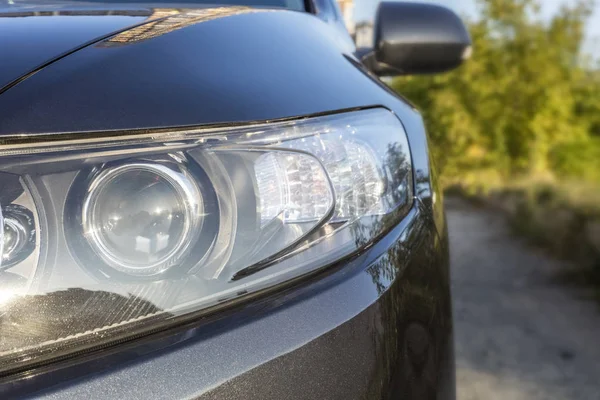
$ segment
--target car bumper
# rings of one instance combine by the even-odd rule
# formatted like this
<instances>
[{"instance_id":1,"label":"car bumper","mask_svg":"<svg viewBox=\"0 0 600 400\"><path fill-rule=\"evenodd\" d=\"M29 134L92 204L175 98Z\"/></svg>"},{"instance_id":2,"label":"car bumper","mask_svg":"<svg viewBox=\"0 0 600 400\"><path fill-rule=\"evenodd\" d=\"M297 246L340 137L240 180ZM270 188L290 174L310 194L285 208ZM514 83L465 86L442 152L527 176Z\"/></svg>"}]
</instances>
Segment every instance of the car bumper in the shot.
<instances>
[{"instance_id":1,"label":"car bumper","mask_svg":"<svg viewBox=\"0 0 600 400\"><path fill-rule=\"evenodd\" d=\"M269 297L187 328L151 338L45 372L35 372L4 383L0 389L6 396L34 394L53 399L85 398L89 400L112 398L145 399L163 398L236 399L328 399L397 398L405 399L454 398L454 369L447 247L445 237L438 235L429 211L418 200L407 217L387 235L364 253L308 281Z\"/></svg>"}]
</instances>

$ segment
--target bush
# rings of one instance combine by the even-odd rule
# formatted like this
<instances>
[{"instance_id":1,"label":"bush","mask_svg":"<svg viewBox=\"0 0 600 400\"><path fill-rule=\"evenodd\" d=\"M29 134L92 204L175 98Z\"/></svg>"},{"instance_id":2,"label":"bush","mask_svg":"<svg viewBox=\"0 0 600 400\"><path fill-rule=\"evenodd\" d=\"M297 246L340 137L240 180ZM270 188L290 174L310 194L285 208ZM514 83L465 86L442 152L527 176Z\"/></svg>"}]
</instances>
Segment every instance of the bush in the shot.
<instances>
[{"instance_id":1,"label":"bush","mask_svg":"<svg viewBox=\"0 0 600 400\"><path fill-rule=\"evenodd\" d=\"M540 16L537 0L478 0L480 19L469 23L475 51L472 59L454 72L435 76L398 77L391 86L422 109L429 135L432 156L440 169L440 181L444 186L457 188L466 195L488 202L496 202L510 217L516 230L563 257L573 259L589 282L594 282L600 287L600 166L600 70L584 62L583 46L585 25L592 8L592 0L575 0L567 3L550 19Z\"/></svg>"},{"instance_id":2,"label":"bush","mask_svg":"<svg viewBox=\"0 0 600 400\"><path fill-rule=\"evenodd\" d=\"M596 138L557 146L550 154L550 164L552 169L558 177L565 179L579 179L600 185L600 139Z\"/></svg>"}]
</instances>

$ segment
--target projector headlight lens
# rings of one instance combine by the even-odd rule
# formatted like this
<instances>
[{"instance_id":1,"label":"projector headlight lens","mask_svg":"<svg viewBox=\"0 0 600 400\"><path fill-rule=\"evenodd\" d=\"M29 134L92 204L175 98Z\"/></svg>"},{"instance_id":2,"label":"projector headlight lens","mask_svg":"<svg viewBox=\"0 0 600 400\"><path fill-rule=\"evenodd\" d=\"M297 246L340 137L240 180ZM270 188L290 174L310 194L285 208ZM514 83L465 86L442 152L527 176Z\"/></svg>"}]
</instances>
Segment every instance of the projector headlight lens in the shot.
<instances>
[{"instance_id":1,"label":"projector headlight lens","mask_svg":"<svg viewBox=\"0 0 600 400\"><path fill-rule=\"evenodd\" d=\"M153 275L164 271L179 263L194 243L202 223L203 202L198 186L184 169L172 169L165 165L148 163L134 163L107 168L93 178L83 204L82 215L84 234L97 255L115 270L133 275Z\"/></svg>"},{"instance_id":2,"label":"projector headlight lens","mask_svg":"<svg viewBox=\"0 0 600 400\"><path fill-rule=\"evenodd\" d=\"M0 362L0 375L31 368L54 359L112 344L198 316L218 305L314 272L365 250L398 223L412 207L413 192L411 159L406 135L398 118L386 109L369 110L242 127L185 129L121 136L89 135L33 144L11 143L0 148L0 225Z\"/></svg>"},{"instance_id":3,"label":"projector headlight lens","mask_svg":"<svg viewBox=\"0 0 600 400\"><path fill-rule=\"evenodd\" d=\"M2 256L0 263L0 270L7 269L21 262L34 252L36 241L36 231L33 213L25 207L20 205L13 204L5 207L4 211L3 232L3 241L1 237L0 240L4 242L0 249Z\"/></svg>"}]
</instances>

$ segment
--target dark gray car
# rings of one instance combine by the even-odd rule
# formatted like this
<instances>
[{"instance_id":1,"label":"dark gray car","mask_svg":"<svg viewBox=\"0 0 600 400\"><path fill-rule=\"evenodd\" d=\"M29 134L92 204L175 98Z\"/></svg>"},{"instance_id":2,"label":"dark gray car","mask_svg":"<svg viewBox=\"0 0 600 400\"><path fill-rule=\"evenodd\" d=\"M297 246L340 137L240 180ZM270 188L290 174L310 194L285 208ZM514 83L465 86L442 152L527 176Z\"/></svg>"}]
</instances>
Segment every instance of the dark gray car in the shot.
<instances>
[{"instance_id":1,"label":"dark gray car","mask_svg":"<svg viewBox=\"0 0 600 400\"><path fill-rule=\"evenodd\" d=\"M381 82L377 76L442 72L457 67L470 53L470 37L456 15L443 7L411 3L382 3L376 20L373 47L356 49L343 25L336 5L328 0L233 0L231 4L69 1L31 2L12 0L0 7L0 300L0 392L2 399L35 396L57 399L155 398L248 399L450 399L455 396L453 345L446 228L441 195L431 163L423 120L416 109Z\"/></svg>"}]
</instances>

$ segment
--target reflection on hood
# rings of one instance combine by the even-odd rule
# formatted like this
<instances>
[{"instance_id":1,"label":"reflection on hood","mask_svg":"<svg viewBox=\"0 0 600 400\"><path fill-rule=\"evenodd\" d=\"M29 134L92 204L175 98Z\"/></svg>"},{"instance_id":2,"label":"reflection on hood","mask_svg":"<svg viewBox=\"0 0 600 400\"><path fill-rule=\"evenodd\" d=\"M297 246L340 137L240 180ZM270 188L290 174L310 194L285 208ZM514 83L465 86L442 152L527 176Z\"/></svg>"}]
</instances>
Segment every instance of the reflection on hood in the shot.
<instances>
[{"instance_id":1,"label":"reflection on hood","mask_svg":"<svg viewBox=\"0 0 600 400\"><path fill-rule=\"evenodd\" d=\"M123 10L91 10L83 9L81 10L64 10L42 11L2 11L0 14L0 18L13 18L36 17L67 16L143 16L153 17L154 13L149 9Z\"/></svg>"},{"instance_id":2,"label":"reflection on hood","mask_svg":"<svg viewBox=\"0 0 600 400\"><path fill-rule=\"evenodd\" d=\"M236 6L224 7L200 9L179 10L173 9L155 9L150 19L155 20L123 32L113 36L97 45L100 47L107 47L137 42L153 38L198 23L209 21L215 19L241 14L267 11L248 7Z\"/></svg>"}]
</instances>

